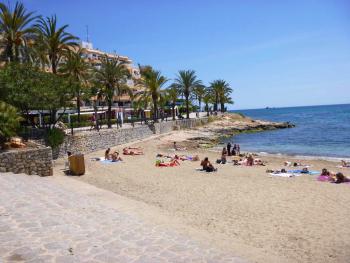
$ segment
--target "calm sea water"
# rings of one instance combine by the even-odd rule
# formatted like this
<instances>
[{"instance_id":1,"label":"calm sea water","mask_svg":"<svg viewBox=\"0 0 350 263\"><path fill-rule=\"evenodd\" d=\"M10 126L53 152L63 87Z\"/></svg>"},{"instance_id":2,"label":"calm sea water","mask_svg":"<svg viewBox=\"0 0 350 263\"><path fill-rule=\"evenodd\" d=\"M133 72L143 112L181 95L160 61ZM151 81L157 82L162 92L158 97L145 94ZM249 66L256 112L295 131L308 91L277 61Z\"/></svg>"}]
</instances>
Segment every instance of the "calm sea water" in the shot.
<instances>
[{"instance_id":1,"label":"calm sea water","mask_svg":"<svg viewBox=\"0 0 350 263\"><path fill-rule=\"evenodd\" d=\"M257 119L276 121L288 121L295 124L296 128L262 132L250 134L242 134L229 139L233 142L240 144L243 151L250 151L293 155L350 158L350 104L344 105L315 106L303 107L276 108L266 109L248 110L232 111L235 112L240 112L247 116Z\"/></svg>"}]
</instances>

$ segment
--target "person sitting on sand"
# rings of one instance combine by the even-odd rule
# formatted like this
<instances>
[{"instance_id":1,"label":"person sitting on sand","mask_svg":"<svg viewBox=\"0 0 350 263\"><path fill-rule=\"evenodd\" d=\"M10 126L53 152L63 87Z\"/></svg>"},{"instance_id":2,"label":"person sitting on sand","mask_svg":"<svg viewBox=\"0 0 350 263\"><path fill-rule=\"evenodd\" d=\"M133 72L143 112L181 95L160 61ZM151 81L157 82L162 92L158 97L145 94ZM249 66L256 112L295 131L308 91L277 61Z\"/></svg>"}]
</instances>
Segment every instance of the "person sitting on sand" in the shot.
<instances>
[{"instance_id":1,"label":"person sitting on sand","mask_svg":"<svg viewBox=\"0 0 350 263\"><path fill-rule=\"evenodd\" d=\"M330 176L330 172L325 168L323 168L321 173L320 176Z\"/></svg>"},{"instance_id":2,"label":"person sitting on sand","mask_svg":"<svg viewBox=\"0 0 350 263\"><path fill-rule=\"evenodd\" d=\"M208 158L209 157L205 157L205 159L201 161L201 165L203 170L207 172L212 172L217 170L217 168L216 170L210 162Z\"/></svg>"},{"instance_id":3,"label":"person sitting on sand","mask_svg":"<svg viewBox=\"0 0 350 263\"><path fill-rule=\"evenodd\" d=\"M144 154L141 148L131 147L127 147L123 148L123 154L126 155L142 155Z\"/></svg>"},{"instance_id":4,"label":"person sitting on sand","mask_svg":"<svg viewBox=\"0 0 350 263\"><path fill-rule=\"evenodd\" d=\"M345 176L341 173L340 172L335 175L335 179L334 183L336 183L337 184L350 182L350 179Z\"/></svg>"},{"instance_id":5,"label":"person sitting on sand","mask_svg":"<svg viewBox=\"0 0 350 263\"><path fill-rule=\"evenodd\" d=\"M350 162L346 162L345 160L341 160L341 166L344 167L350 167Z\"/></svg>"},{"instance_id":6,"label":"person sitting on sand","mask_svg":"<svg viewBox=\"0 0 350 263\"><path fill-rule=\"evenodd\" d=\"M249 153L246 158L245 161L245 165L248 166L253 166L254 162L254 158L253 158L252 154Z\"/></svg>"},{"instance_id":7,"label":"person sitting on sand","mask_svg":"<svg viewBox=\"0 0 350 263\"><path fill-rule=\"evenodd\" d=\"M119 152L115 151L111 156L112 162L122 161L122 159L119 155Z\"/></svg>"},{"instance_id":8,"label":"person sitting on sand","mask_svg":"<svg viewBox=\"0 0 350 263\"><path fill-rule=\"evenodd\" d=\"M105 152L105 160L110 160L112 155L110 154L110 150L112 149L108 148Z\"/></svg>"},{"instance_id":9,"label":"person sitting on sand","mask_svg":"<svg viewBox=\"0 0 350 263\"><path fill-rule=\"evenodd\" d=\"M227 162L227 153L228 155L226 148L224 147L221 153L221 158L219 163L224 164Z\"/></svg>"}]
</instances>

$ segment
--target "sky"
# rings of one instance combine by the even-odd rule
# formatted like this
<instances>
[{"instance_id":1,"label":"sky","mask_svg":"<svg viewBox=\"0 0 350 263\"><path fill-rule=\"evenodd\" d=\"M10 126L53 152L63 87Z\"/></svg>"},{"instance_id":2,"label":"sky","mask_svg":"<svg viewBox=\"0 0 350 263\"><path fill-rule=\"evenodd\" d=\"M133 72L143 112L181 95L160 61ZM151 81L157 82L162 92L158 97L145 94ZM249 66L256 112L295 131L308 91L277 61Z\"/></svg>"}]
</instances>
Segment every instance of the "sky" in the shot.
<instances>
[{"instance_id":1,"label":"sky","mask_svg":"<svg viewBox=\"0 0 350 263\"><path fill-rule=\"evenodd\" d=\"M23 0L27 9L43 16L50 16L56 14L60 25L69 24L68 31L84 40L87 38L86 28L88 24L89 38L95 48L128 56L133 60L134 64L150 64L172 81L180 69L193 69L206 86L215 79L223 79L229 82L234 91L232 97L235 103L228 108L233 109L240 109L335 104L350 103L350 0L342 0L189 0L135 0L131 1L105 0L61 0L57 1L43 0ZM16 1L9 1L12 6Z\"/></svg>"}]
</instances>

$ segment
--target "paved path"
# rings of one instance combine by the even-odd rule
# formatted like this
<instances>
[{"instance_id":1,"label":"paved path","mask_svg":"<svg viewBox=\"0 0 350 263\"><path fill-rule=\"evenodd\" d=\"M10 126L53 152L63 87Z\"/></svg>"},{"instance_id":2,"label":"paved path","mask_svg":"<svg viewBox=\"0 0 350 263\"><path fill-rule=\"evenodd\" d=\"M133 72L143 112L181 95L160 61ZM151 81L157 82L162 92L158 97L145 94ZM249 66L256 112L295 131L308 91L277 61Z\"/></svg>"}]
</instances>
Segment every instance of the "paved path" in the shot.
<instances>
[{"instance_id":1,"label":"paved path","mask_svg":"<svg viewBox=\"0 0 350 263\"><path fill-rule=\"evenodd\" d=\"M136 216L127 205L123 205L123 198L110 192L103 194L100 189L92 191L93 187L68 177L56 177L42 178L35 176L7 174L0 174L0 262L114 262L239 262L243 262L241 259L201 244L182 234ZM109 202L103 202L104 195L109 195L109 199L119 204L115 207L111 206ZM84 190L78 191L73 191L64 185L71 185Z\"/></svg>"}]
</instances>

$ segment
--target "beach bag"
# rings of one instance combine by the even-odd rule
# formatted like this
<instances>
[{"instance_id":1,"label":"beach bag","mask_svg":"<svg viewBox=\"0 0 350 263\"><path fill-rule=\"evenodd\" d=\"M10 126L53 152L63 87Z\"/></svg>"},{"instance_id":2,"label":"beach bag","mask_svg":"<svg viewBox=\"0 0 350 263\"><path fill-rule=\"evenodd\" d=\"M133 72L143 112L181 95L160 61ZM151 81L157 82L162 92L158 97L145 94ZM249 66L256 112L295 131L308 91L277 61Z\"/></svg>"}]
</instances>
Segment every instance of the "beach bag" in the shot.
<instances>
[{"instance_id":1,"label":"beach bag","mask_svg":"<svg viewBox=\"0 0 350 263\"><path fill-rule=\"evenodd\" d=\"M216 162L218 164L222 163L221 162L221 159L217 159Z\"/></svg>"}]
</instances>

